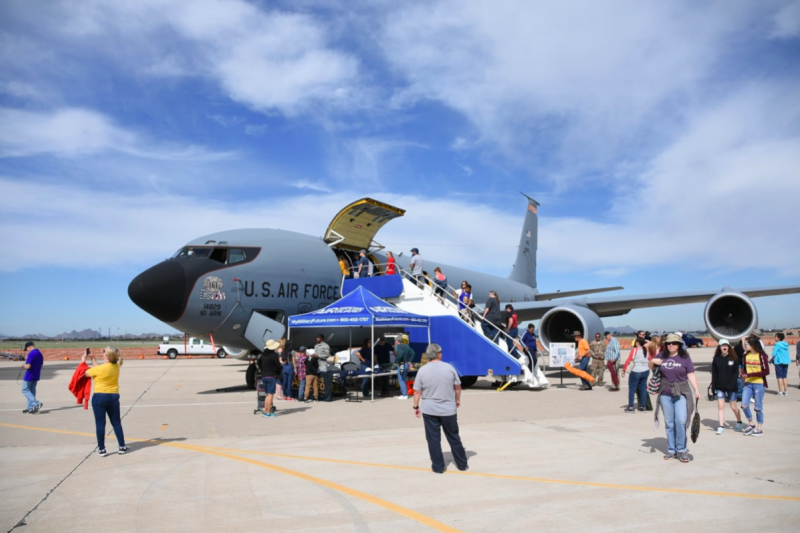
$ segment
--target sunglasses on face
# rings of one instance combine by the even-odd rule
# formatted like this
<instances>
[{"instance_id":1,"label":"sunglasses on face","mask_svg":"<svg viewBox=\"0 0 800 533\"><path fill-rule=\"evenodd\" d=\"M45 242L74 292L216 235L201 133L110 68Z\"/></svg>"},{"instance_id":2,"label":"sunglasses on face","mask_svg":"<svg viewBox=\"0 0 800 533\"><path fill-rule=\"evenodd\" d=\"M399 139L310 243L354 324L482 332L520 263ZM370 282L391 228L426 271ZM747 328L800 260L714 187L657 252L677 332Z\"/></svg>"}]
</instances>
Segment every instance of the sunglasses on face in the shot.
<instances>
[{"instance_id":1,"label":"sunglasses on face","mask_svg":"<svg viewBox=\"0 0 800 533\"><path fill-rule=\"evenodd\" d=\"M679 346L682 344L679 342L669 342L665 344L668 346Z\"/></svg>"}]
</instances>

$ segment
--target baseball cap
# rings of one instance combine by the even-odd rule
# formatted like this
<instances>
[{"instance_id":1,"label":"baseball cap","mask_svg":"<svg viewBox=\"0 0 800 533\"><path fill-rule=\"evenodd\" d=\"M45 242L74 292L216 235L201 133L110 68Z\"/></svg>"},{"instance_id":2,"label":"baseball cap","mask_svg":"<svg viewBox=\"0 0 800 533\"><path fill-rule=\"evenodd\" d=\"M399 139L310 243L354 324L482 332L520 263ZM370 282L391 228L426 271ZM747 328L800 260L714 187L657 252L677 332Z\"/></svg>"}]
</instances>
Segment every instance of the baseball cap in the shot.
<instances>
[{"instance_id":1,"label":"baseball cap","mask_svg":"<svg viewBox=\"0 0 800 533\"><path fill-rule=\"evenodd\" d=\"M303 346L301 346L297 351L301 353L303 353L307 352L307 347Z\"/></svg>"},{"instance_id":2,"label":"baseball cap","mask_svg":"<svg viewBox=\"0 0 800 533\"><path fill-rule=\"evenodd\" d=\"M730 342L726 339L721 339L719 342L719 346L726 345L730 346Z\"/></svg>"},{"instance_id":3,"label":"baseball cap","mask_svg":"<svg viewBox=\"0 0 800 533\"><path fill-rule=\"evenodd\" d=\"M582 336L581 332L576 330L572 334L573 337L578 336Z\"/></svg>"},{"instance_id":4,"label":"baseball cap","mask_svg":"<svg viewBox=\"0 0 800 533\"><path fill-rule=\"evenodd\" d=\"M419 253L419 249L415 247L416 248L413 248L409 251Z\"/></svg>"},{"instance_id":5,"label":"baseball cap","mask_svg":"<svg viewBox=\"0 0 800 533\"><path fill-rule=\"evenodd\" d=\"M26 342L23 349L27 350L29 347L34 346L35 346L34 342L30 341L29 341L27 342Z\"/></svg>"}]
</instances>

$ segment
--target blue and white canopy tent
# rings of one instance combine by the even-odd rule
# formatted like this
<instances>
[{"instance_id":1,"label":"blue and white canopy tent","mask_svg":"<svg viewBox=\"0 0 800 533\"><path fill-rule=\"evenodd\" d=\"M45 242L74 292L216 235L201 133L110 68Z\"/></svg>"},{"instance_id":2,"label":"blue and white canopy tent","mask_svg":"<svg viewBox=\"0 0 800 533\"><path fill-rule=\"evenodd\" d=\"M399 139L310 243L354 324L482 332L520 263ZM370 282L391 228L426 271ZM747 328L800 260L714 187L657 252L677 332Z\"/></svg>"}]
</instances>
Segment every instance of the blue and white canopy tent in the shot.
<instances>
[{"instance_id":1,"label":"blue and white canopy tent","mask_svg":"<svg viewBox=\"0 0 800 533\"><path fill-rule=\"evenodd\" d=\"M428 340L430 344L430 322L429 317L410 313L382 300L364 288L360 286L337 301L324 308L301 315L290 316L288 320L288 336L293 328L347 327L349 328L370 326L373 343L373 351L375 344L375 327L428 327ZM371 401L374 401L374 374L371 378Z\"/></svg>"}]
</instances>

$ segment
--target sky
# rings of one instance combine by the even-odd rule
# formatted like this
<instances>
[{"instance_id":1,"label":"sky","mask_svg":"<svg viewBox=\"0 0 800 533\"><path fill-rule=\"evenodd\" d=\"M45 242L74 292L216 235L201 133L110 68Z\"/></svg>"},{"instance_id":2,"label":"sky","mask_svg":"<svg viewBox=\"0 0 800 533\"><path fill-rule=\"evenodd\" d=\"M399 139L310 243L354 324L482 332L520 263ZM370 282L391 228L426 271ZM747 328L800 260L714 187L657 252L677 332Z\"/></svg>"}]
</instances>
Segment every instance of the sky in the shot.
<instances>
[{"instance_id":1,"label":"sky","mask_svg":"<svg viewBox=\"0 0 800 533\"><path fill-rule=\"evenodd\" d=\"M539 200L539 289L544 292L619 285L629 294L800 284L800 3L793 1L481 1L297 0L291 1L192 0L80 1L11 0L0 3L0 274L0 335L53 334L87 328L124 333L167 332L172 329L141 311L126 296L130 279L198 236L228 229L266 226L322 236L334 214L350 202L368 196L405 209L406 215L383 228L376 239L397 252L417 246L426 258L503 276L510 272L527 203L519 191ZM633 312L604 322L653 330L702 328L702 303ZM757 299L761 327L800 326L800 295Z\"/></svg>"}]
</instances>

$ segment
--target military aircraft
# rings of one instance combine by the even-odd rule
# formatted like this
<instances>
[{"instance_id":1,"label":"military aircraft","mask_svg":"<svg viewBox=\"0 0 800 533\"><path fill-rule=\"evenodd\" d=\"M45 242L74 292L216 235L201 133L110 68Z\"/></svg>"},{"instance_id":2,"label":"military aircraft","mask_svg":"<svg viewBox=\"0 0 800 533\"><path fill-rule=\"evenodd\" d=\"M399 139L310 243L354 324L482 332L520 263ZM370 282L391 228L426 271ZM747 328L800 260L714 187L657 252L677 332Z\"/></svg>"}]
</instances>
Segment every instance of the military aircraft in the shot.
<instances>
[{"instance_id":1,"label":"military aircraft","mask_svg":"<svg viewBox=\"0 0 800 533\"><path fill-rule=\"evenodd\" d=\"M334 218L323 237L272 229L240 229L211 234L189 242L168 259L139 274L129 285L128 294L134 303L153 316L188 335L207 338L223 346L226 354L243 358L262 349L266 340L285 336L287 317L323 308L342 297L343 275L338 259L352 265L361 249L367 250L376 276L385 273L386 257L375 237L385 224L405 214L405 210L365 197L345 207ZM469 280L476 303L485 301L490 290L498 292L504 304L512 302L521 322L539 320L539 338L544 347L551 342L572 342L572 331L581 331L587 339L604 330L601 318L623 315L635 309L700 302L705 302L704 319L708 331L716 338L739 339L757 328L758 312L751 298L800 292L800 286L735 289L726 287L715 290L662 294L586 297L590 294L623 289L619 286L556 292L538 292L536 276L536 261L539 202L523 194L528 201L516 261L509 276L504 278L424 259L426 273L438 265L453 280ZM294 345L313 345L316 331L292 331ZM334 330L333 345L346 346L349 332ZM396 257L399 269L409 269L410 257Z\"/></svg>"}]
</instances>

